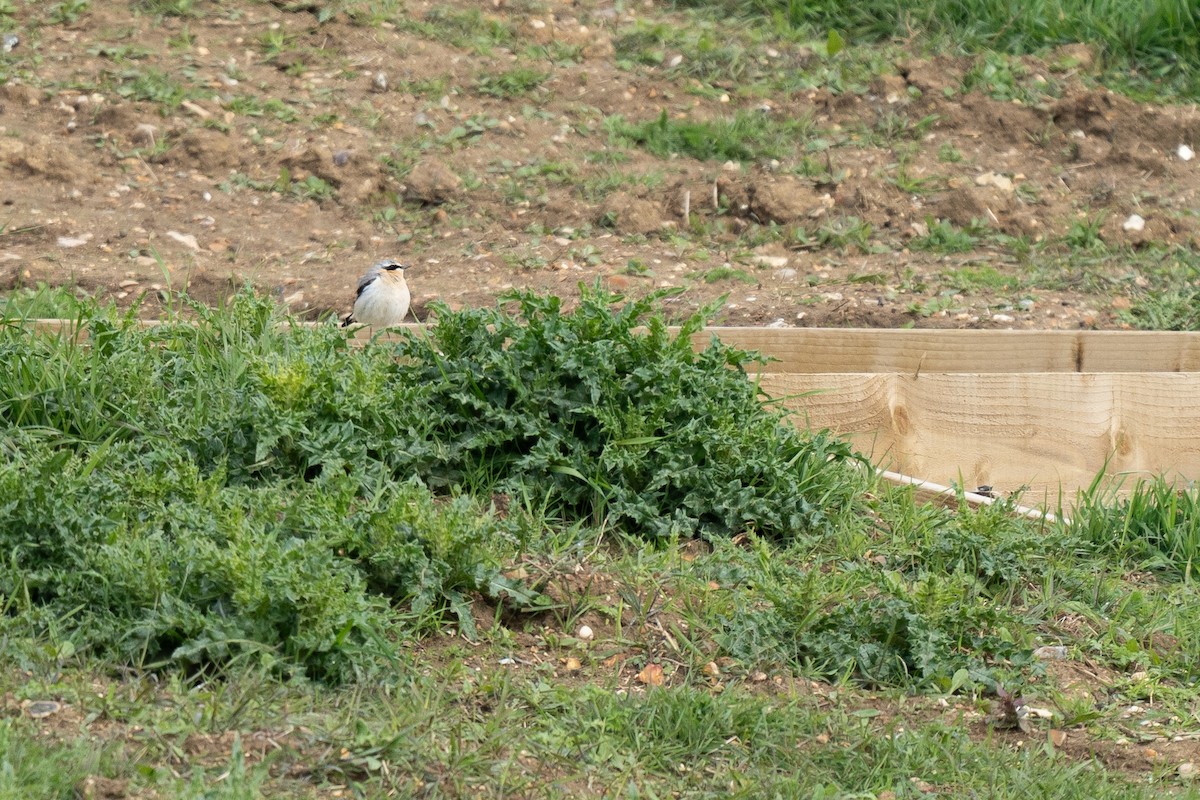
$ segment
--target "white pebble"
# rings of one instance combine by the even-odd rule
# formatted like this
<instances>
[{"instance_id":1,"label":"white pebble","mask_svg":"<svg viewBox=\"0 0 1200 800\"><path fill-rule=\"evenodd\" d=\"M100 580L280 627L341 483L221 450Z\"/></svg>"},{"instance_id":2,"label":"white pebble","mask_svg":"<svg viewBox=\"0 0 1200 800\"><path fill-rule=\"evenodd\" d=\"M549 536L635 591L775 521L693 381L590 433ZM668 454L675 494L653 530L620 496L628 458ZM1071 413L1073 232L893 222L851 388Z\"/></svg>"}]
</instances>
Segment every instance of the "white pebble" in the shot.
<instances>
[{"instance_id":1,"label":"white pebble","mask_svg":"<svg viewBox=\"0 0 1200 800\"><path fill-rule=\"evenodd\" d=\"M1144 230L1146 222L1144 218L1137 214L1132 214L1123 224L1124 231L1138 232Z\"/></svg>"},{"instance_id":2,"label":"white pebble","mask_svg":"<svg viewBox=\"0 0 1200 800\"><path fill-rule=\"evenodd\" d=\"M1181 144L1178 149L1177 152L1178 157L1185 162L1194 159L1195 153L1193 149L1185 144Z\"/></svg>"},{"instance_id":3,"label":"white pebble","mask_svg":"<svg viewBox=\"0 0 1200 800\"><path fill-rule=\"evenodd\" d=\"M594 632L588 625L581 625L577 633L577 638L584 641L588 641L594 638Z\"/></svg>"}]
</instances>

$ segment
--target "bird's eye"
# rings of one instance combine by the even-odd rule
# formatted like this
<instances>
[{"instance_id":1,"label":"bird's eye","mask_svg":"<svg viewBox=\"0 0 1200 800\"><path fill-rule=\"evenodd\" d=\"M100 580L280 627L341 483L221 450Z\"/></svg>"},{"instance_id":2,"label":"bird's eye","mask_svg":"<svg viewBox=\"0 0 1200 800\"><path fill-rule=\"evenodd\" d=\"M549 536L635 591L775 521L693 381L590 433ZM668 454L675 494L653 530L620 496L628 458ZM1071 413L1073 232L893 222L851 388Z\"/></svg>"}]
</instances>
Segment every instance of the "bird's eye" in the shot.
<instances>
[{"instance_id":1,"label":"bird's eye","mask_svg":"<svg viewBox=\"0 0 1200 800\"><path fill-rule=\"evenodd\" d=\"M403 265L392 263L383 268L386 270L393 271L399 269L404 269Z\"/></svg>"}]
</instances>

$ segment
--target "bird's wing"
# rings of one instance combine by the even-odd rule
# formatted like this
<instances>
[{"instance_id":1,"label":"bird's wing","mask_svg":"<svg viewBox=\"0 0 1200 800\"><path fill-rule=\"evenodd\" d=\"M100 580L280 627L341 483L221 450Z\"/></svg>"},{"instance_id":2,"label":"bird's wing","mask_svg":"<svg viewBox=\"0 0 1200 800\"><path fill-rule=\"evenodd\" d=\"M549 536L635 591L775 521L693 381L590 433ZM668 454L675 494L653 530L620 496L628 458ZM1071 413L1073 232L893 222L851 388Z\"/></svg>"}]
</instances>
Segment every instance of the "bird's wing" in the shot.
<instances>
[{"instance_id":1,"label":"bird's wing","mask_svg":"<svg viewBox=\"0 0 1200 800\"><path fill-rule=\"evenodd\" d=\"M356 295L356 300L362 295L366 288L379 278L380 269L372 269L360 278L357 286Z\"/></svg>"}]
</instances>

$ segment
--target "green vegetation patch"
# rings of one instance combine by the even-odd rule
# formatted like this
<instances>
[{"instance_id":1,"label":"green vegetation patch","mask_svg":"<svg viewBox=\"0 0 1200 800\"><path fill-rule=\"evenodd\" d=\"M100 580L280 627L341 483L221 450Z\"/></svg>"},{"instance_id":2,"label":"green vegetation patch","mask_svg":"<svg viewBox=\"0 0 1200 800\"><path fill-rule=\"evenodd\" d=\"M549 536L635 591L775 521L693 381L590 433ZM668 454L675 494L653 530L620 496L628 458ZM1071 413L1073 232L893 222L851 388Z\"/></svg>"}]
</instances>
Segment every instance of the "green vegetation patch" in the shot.
<instances>
[{"instance_id":1,"label":"green vegetation patch","mask_svg":"<svg viewBox=\"0 0 1200 800\"><path fill-rule=\"evenodd\" d=\"M469 593L534 602L534 595L499 575L524 536L518 517L500 520L470 498L436 499L430 489L453 498L503 493L562 518L595 520L642 536L727 536L751 529L781 540L813 534L851 500L858 484L842 441L801 432L761 405L744 369L751 355L714 343L698 355L690 344L703 319L695 316L678 336L670 334L650 299L611 309L617 298L595 291L571 314L556 299L518 295L515 310L442 312L430 335L352 349L339 329L288 327L269 301L242 294L225 310L192 309L200 319L148 328L85 304L79 311L89 341L40 335L12 322L0 328L0 357L8 367L0 381L0 548L9 555L0 576L0 593L37 627L62 626L77 649L92 647L125 661L148 665L205 665L249 657L322 679L341 681L377 671L395 657L395 635L437 623L446 611L470 634Z\"/></svg>"},{"instance_id":2,"label":"green vegetation patch","mask_svg":"<svg viewBox=\"0 0 1200 800\"><path fill-rule=\"evenodd\" d=\"M636 144L661 157L679 154L702 160L750 161L759 158L784 157L803 144L812 130L812 122L806 119L775 120L760 112L739 112L732 116L706 120L679 119L671 117L664 108L659 118L632 124L619 115L606 119L606 127L613 138Z\"/></svg>"}]
</instances>

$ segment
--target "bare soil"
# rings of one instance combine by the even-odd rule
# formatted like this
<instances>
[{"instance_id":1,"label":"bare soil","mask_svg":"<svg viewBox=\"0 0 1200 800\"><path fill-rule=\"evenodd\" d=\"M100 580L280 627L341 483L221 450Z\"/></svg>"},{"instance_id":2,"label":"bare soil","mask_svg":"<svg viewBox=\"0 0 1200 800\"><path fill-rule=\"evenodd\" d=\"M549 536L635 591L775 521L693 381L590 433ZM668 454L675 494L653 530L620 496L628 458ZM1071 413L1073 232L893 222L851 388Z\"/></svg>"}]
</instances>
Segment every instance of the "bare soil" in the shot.
<instances>
[{"instance_id":1,"label":"bare soil","mask_svg":"<svg viewBox=\"0 0 1200 800\"><path fill-rule=\"evenodd\" d=\"M73 19L51 23L43 5L21 3L14 12L20 43L0 61L0 290L43 284L74 287L158 315L163 292L184 290L203 302L218 303L247 281L309 318L348 311L356 279L375 260L392 256L407 262L418 318L435 299L453 307L488 305L509 288L529 288L570 297L597 279L621 293L680 286L680 313L726 294L724 324L1069 328L1120 326L1131 295L1151 286L1167 258L1144 257L1167 247L1196 248L1200 161L1178 158L1181 143L1200 148L1200 113L1193 107L1141 104L1099 87L1086 76L1092 55L1083 46L1023 62L1026 80L1052 80L1058 95L1027 103L960 89L976 58L900 59L863 92L817 88L762 98L733 83L706 90L671 64L636 66L619 58L612 43L641 18L680 23L654 4L623 10L600 0L539 5L495 0L478 19L513 33L502 45L482 47L428 32L448 14L476 12L480 3L408 3L408 24L357 19L344 12L319 22L320 4L226 0L187 18L146 14L144 3L96 2ZM608 136L606 117L718 119L741 109L779 119L807 119L831 146L798 148L794 158L737 164L653 155ZM975 243L962 252L912 249L939 219L976 232ZM520 96L492 96L489 80L528 62L547 74L541 85ZM804 70L814 55L799 45L762 50L784 70ZM1067 241L1083 222L1098 234L1087 252ZM871 227L859 242L835 237L862 222ZM1146 221L1142 231L1123 227L1134 213ZM570 56L530 62L538 52ZM810 236L779 235L801 226Z\"/></svg>"}]
</instances>

